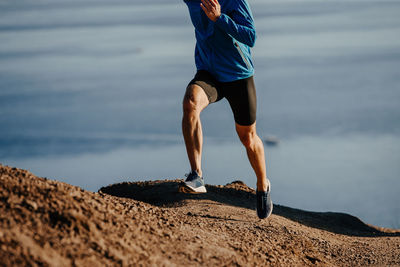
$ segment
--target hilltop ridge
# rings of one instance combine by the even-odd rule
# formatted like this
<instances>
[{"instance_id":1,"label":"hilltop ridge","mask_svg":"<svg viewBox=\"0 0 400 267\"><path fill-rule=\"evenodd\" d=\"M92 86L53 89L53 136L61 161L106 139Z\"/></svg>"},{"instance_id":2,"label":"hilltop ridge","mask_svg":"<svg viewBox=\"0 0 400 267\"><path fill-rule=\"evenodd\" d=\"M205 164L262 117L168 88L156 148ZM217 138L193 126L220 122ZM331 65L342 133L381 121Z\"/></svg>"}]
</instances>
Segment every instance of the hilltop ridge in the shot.
<instances>
[{"instance_id":1,"label":"hilltop ridge","mask_svg":"<svg viewBox=\"0 0 400 267\"><path fill-rule=\"evenodd\" d=\"M311 212L275 205L273 214L268 220L258 220L254 210L254 190L238 180L224 186L207 185L208 194L188 195L175 192L180 179L139 182L126 182L103 187L96 194L62 182L37 177L28 171L0 165L0 265L86 266L97 265L110 265L127 266L131 265L184 266L188 265L233 266L342 266L391 265L400 266L400 231L376 227L364 223L356 217L347 214L328 212Z\"/></svg>"}]
</instances>

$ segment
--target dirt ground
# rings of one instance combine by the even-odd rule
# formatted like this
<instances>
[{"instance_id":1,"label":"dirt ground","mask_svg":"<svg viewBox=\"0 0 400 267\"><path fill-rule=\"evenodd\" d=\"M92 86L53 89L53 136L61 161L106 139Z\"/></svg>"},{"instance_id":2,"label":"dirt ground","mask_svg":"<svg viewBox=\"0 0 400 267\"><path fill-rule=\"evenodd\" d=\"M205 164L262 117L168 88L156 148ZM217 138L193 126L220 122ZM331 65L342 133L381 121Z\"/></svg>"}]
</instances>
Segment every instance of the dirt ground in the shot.
<instances>
[{"instance_id":1,"label":"dirt ground","mask_svg":"<svg viewBox=\"0 0 400 267\"><path fill-rule=\"evenodd\" d=\"M68 184L35 176L27 171L0 165L0 266L7 266L201 266L400 266L400 231L375 227L364 223L354 216L341 213L321 213L304 211L274 204L273 216L266 220L258 220L255 211L255 193L240 180L224 186L207 186L208 194L188 195L176 192L180 179L116 184L101 188L98 193L89 192Z\"/></svg>"}]
</instances>

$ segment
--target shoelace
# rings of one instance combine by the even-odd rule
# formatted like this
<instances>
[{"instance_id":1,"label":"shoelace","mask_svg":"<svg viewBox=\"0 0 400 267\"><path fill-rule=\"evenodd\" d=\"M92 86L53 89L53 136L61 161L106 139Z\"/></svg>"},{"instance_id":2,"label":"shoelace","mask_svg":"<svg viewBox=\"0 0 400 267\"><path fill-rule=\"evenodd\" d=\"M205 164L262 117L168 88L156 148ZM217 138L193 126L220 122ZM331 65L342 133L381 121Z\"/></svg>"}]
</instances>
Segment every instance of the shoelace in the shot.
<instances>
[{"instance_id":1,"label":"shoelace","mask_svg":"<svg viewBox=\"0 0 400 267\"><path fill-rule=\"evenodd\" d=\"M264 210L265 209L264 204L265 202L266 204L266 199L265 195L262 195L261 198L261 209Z\"/></svg>"}]
</instances>

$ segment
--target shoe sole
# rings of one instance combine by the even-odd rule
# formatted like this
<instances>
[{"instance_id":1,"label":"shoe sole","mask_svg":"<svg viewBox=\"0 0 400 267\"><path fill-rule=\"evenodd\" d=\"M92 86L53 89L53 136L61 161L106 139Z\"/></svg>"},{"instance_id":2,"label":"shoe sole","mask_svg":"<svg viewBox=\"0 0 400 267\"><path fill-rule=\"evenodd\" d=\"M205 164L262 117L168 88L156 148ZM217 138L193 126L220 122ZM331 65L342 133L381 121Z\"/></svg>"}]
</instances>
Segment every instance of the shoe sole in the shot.
<instances>
[{"instance_id":1,"label":"shoe sole","mask_svg":"<svg viewBox=\"0 0 400 267\"><path fill-rule=\"evenodd\" d=\"M202 186L198 188L194 189L190 187L185 184L181 184L180 186L179 184L178 192L190 194L200 194L205 193L207 192L205 186Z\"/></svg>"}]
</instances>

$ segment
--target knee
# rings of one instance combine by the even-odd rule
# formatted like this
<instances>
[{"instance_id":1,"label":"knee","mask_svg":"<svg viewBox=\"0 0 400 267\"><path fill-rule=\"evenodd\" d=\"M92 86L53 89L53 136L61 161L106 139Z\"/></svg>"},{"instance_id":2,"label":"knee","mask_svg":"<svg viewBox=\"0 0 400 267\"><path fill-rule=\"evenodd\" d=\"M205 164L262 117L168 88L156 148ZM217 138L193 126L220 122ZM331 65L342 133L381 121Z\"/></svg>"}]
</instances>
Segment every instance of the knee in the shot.
<instances>
[{"instance_id":1,"label":"knee","mask_svg":"<svg viewBox=\"0 0 400 267\"><path fill-rule=\"evenodd\" d=\"M241 142L246 148L250 148L254 146L257 136L255 132L250 131L248 132L247 132L239 134L239 138Z\"/></svg>"},{"instance_id":2,"label":"knee","mask_svg":"<svg viewBox=\"0 0 400 267\"><path fill-rule=\"evenodd\" d=\"M189 114L195 112L195 113L198 112L198 114L201 110L201 101L200 97L196 93L194 88L193 85L189 85L186 91L185 95L183 99L183 113L185 114Z\"/></svg>"}]
</instances>

